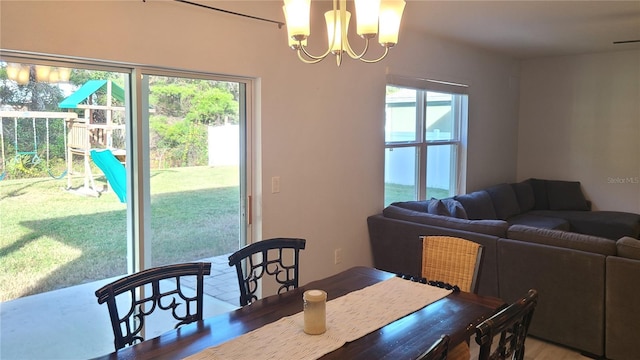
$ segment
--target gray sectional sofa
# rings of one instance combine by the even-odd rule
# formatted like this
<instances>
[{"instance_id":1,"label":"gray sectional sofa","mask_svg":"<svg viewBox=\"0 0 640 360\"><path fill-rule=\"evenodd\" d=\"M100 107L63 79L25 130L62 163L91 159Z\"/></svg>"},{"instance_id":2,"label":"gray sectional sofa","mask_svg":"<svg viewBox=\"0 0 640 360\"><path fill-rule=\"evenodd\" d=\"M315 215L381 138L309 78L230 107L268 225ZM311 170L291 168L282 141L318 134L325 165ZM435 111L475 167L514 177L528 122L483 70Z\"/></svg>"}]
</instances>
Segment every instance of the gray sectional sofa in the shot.
<instances>
[{"instance_id":1,"label":"gray sectional sofa","mask_svg":"<svg viewBox=\"0 0 640 360\"><path fill-rule=\"evenodd\" d=\"M479 278L479 294L499 297L508 302L514 301L530 288L536 288L541 296L530 330L531 335L579 350L591 356L619 360L640 359L640 281L640 215L631 213L590 211L589 203L582 194L578 182L531 179L515 184L501 184L476 192L447 199L395 203L384 209L382 214L370 216L368 222L374 265L380 269L397 273L420 275L422 264L420 235L449 235L469 239L485 246Z\"/></svg>"}]
</instances>

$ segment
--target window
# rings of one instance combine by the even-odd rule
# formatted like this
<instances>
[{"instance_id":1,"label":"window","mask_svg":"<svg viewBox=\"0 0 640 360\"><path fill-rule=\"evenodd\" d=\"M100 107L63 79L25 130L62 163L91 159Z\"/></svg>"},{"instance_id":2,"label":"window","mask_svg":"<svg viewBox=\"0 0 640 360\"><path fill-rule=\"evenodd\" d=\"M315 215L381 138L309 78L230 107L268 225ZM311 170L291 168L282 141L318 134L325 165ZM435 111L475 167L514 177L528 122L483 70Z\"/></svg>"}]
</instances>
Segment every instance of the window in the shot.
<instances>
[{"instance_id":1,"label":"window","mask_svg":"<svg viewBox=\"0 0 640 360\"><path fill-rule=\"evenodd\" d=\"M455 195L464 188L464 165L466 157L467 100L466 87L453 84L423 80L417 81L399 81L396 77L386 89L385 152L385 190L384 198L385 206L397 201L421 200L433 198L443 198Z\"/></svg>"}]
</instances>

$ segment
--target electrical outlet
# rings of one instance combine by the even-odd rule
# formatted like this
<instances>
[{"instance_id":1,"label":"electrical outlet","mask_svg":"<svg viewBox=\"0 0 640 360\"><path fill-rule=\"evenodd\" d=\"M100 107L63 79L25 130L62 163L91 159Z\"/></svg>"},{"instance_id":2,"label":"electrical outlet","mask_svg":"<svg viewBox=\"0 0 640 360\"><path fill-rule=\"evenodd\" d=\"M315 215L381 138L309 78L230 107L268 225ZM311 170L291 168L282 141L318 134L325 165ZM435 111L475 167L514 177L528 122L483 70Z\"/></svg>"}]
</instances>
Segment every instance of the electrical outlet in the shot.
<instances>
[{"instance_id":1,"label":"electrical outlet","mask_svg":"<svg viewBox=\"0 0 640 360\"><path fill-rule=\"evenodd\" d=\"M338 248L334 250L334 264L340 264L342 260L342 249L340 248Z\"/></svg>"}]
</instances>

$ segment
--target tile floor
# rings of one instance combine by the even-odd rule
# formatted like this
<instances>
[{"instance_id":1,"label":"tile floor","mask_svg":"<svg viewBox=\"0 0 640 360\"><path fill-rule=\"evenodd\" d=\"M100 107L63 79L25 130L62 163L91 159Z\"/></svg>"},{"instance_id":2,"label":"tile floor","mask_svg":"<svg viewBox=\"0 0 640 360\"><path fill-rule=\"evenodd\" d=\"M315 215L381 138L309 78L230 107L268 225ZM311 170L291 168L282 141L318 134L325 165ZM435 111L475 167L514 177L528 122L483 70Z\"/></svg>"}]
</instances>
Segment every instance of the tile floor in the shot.
<instances>
[{"instance_id":1,"label":"tile floor","mask_svg":"<svg viewBox=\"0 0 640 360\"><path fill-rule=\"evenodd\" d=\"M0 359L6 360L39 359L47 360L52 359L86 359L113 352L113 336L106 306L98 304L94 293L100 286L114 279L100 281L21 298L0 304ZM201 260L212 262L212 271L205 281L205 304L204 317L208 317L237 308L239 295L235 269L228 266L227 255ZM156 328L148 330L147 338L151 338L160 334L166 327L161 325L162 329ZM163 322L160 317L156 322Z\"/></svg>"}]
</instances>

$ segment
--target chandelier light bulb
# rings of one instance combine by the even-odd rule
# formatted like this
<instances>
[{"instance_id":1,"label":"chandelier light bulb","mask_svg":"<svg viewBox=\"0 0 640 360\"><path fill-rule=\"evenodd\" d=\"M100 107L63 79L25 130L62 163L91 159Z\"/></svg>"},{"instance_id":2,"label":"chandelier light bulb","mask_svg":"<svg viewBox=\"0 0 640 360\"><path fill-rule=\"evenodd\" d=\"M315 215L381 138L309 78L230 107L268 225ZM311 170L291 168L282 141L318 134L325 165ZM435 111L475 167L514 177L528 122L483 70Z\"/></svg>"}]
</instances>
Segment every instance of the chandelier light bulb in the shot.
<instances>
[{"instance_id":1,"label":"chandelier light bulb","mask_svg":"<svg viewBox=\"0 0 640 360\"><path fill-rule=\"evenodd\" d=\"M288 33L297 40L305 40L310 34L310 0L284 0L283 11L284 9Z\"/></svg>"},{"instance_id":2,"label":"chandelier light bulb","mask_svg":"<svg viewBox=\"0 0 640 360\"><path fill-rule=\"evenodd\" d=\"M383 0L381 5L380 18L380 32L378 41L381 45L391 47L398 43L398 36L402 15L405 5L405 1Z\"/></svg>"},{"instance_id":3,"label":"chandelier light bulb","mask_svg":"<svg viewBox=\"0 0 640 360\"><path fill-rule=\"evenodd\" d=\"M71 72L69 68L61 67L59 67L58 70L59 77L59 81L64 82L68 82L70 78L70 72Z\"/></svg>"},{"instance_id":4,"label":"chandelier light bulb","mask_svg":"<svg viewBox=\"0 0 640 360\"><path fill-rule=\"evenodd\" d=\"M374 37L378 32L378 23L380 7L380 0L355 0L356 17L357 25L357 34L363 37Z\"/></svg>"},{"instance_id":5,"label":"chandelier light bulb","mask_svg":"<svg viewBox=\"0 0 640 360\"><path fill-rule=\"evenodd\" d=\"M341 24L340 13L332 11L327 11L325 14L325 18L327 29L328 41L328 45L332 52L335 54L343 51L342 38L342 34L343 28ZM348 29L348 27L350 20L351 15L347 10L346 15L345 26L344 30ZM336 15L338 15L336 19ZM347 35L345 32L345 36Z\"/></svg>"},{"instance_id":6,"label":"chandelier light bulb","mask_svg":"<svg viewBox=\"0 0 640 360\"><path fill-rule=\"evenodd\" d=\"M17 81L19 73L21 69L21 65L13 63L9 63L7 66L6 70L8 79L15 81Z\"/></svg>"},{"instance_id":7,"label":"chandelier light bulb","mask_svg":"<svg viewBox=\"0 0 640 360\"><path fill-rule=\"evenodd\" d=\"M56 83L60 81L59 73L57 69L54 69L50 71L48 81L50 83Z\"/></svg>"},{"instance_id":8,"label":"chandelier light bulb","mask_svg":"<svg viewBox=\"0 0 640 360\"><path fill-rule=\"evenodd\" d=\"M16 82L21 85L25 85L29 83L30 79L30 67L28 66L22 66L19 72L17 77Z\"/></svg>"},{"instance_id":9,"label":"chandelier light bulb","mask_svg":"<svg viewBox=\"0 0 640 360\"><path fill-rule=\"evenodd\" d=\"M40 82L48 82L49 80L49 76L51 69L49 66L40 65L36 65L36 80Z\"/></svg>"}]
</instances>

